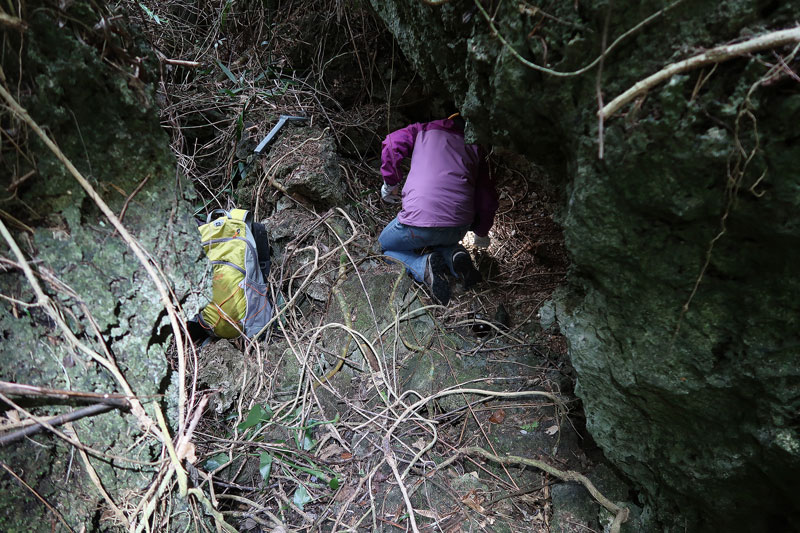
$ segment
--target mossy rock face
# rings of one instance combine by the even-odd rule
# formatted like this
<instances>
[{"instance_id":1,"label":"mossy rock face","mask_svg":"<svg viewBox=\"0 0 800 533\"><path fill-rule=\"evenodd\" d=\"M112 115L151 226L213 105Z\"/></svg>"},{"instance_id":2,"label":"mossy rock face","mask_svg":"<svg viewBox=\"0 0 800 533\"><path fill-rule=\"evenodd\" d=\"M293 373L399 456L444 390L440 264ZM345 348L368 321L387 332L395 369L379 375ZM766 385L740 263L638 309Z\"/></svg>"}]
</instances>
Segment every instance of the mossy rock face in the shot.
<instances>
[{"instance_id":1,"label":"mossy rock face","mask_svg":"<svg viewBox=\"0 0 800 533\"><path fill-rule=\"evenodd\" d=\"M11 90L147 251L189 313L195 312L205 264L186 201L192 187L180 189L166 133L160 127L151 87L142 81L153 66L147 59L139 64L139 77L129 58L147 56L135 42L108 41L106 49L91 28L101 19L94 4L75 2L58 14L51 4L28 3L23 45L11 33L1 62ZM135 393L147 403L166 394L163 404L173 416L175 387L165 354L171 332L158 292L135 255L68 171L33 133L4 111L2 128L25 143L17 143L24 155L4 141L0 188L6 189L15 179L34 171L1 206L2 218L30 261L45 292L55 301L78 340L114 361ZM69 343L51 318L42 309L2 300L0 315L0 380L46 387L98 393L124 392L111 374ZM74 449L46 432L0 449L0 458L57 510L74 530L106 530L114 519ZM158 457L132 415L113 411L73 423L74 432L84 445L103 453L149 461ZM5 472L0 479L0 530L12 533L62 527L52 513ZM119 504L152 482L153 467L91 458L91 462L108 494ZM5 269L0 275L0 292L24 303L34 303L37 297L18 269ZM80 407L76 404L41 406L41 402L19 401L39 415L57 414ZM4 241L1 254L8 258L14 257Z\"/></svg>"},{"instance_id":2,"label":"mossy rock face","mask_svg":"<svg viewBox=\"0 0 800 533\"><path fill-rule=\"evenodd\" d=\"M766 76L776 57L771 50L675 76L605 122L603 130L604 159L598 159L597 68L576 76L556 77L523 66L492 33L476 3L454 1L435 6L423 2L371 0L407 55L430 84L450 93L469 121L468 131L478 140L511 147L545 167L563 195L560 217L573 264L567 286L551 309L568 341L590 432L612 462L634 482L650 506L644 512L661 520L666 530L733 531L798 530L800 507L794 491L800 471L800 368L797 364L800 284L794 272L800 258L800 173L800 98L797 82L782 73ZM701 1L680 4L627 38L604 59L600 85L606 102L660 68L710 47L793 26L800 2ZM561 72L577 71L598 56L607 19L607 44L664 6L650 0L634 6L591 1L535 3L536 12L509 2L497 4L491 14L499 34L527 60ZM791 48L773 50L786 57Z\"/></svg>"},{"instance_id":3,"label":"mossy rock face","mask_svg":"<svg viewBox=\"0 0 800 533\"><path fill-rule=\"evenodd\" d=\"M429 315L417 310L423 305L417 298L418 293L402 266L378 258L361 264L358 273L348 270L345 277L339 281L331 295L325 320L326 324L334 325L321 334L328 352L339 356L346 350L348 357L365 372L370 372L370 358L380 359L379 366L391 367L409 355L411 350L405 345L415 346L429 338L433 325ZM367 334L368 345L360 339L354 338L347 332L346 327ZM355 370L345 365L341 372L353 375ZM395 337L395 322L400 337ZM376 334L376 330L384 332L379 338ZM330 365L336 360L329 356Z\"/></svg>"}]
</instances>

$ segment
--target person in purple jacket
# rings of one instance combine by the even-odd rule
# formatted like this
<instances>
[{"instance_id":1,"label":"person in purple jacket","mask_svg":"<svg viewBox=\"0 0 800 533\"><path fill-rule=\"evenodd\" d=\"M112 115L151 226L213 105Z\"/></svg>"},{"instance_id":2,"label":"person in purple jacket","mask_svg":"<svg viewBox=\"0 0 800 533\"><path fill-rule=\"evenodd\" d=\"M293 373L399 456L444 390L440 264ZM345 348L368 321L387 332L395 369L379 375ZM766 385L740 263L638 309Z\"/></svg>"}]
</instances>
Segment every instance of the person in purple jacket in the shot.
<instances>
[{"instance_id":1,"label":"person in purple jacket","mask_svg":"<svg viewBox=\"0 0 800 533\"><path fill-rule=\"evenodd\" d=\"M389 134L383 142L381 173L383 178L382 197L385 202L392 203L402 202L402 208L397 217L388 224L378 238L384 254L402 261L411 275L419 282L428 286L436 300L446 306L450 298L450 285L444 274L448 271L461 280L465 290L481 280L480 274L475 268L467 251L459 242L469 230L475 232L475 246L486 248L489 244L488 233L493 223L498 204L496 191L489 175L486 154L478 145L464 144L464 120L455 115L447 119L424 123L415 123ZM398 189L402 180L399 162L411 155L411 166L400 195Z\"/></svg>"}]
</instances>

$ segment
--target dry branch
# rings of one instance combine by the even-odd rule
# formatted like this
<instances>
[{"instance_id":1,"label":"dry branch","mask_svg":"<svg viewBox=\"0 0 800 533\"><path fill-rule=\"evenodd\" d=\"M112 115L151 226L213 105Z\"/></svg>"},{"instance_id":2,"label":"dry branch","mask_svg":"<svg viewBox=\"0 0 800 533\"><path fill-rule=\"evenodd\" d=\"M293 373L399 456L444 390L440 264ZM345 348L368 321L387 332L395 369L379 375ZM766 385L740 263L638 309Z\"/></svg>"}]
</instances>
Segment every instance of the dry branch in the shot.
<instances>
[{"instance_id":1,"label":"dry branch","mask_svg":"<svg viewBox=\"0 0 800 533\"><path fill-rule=\"evenodd\" d=\"M649 16L621 35L611 43L608 47L604 49L603 53L585 66L573 71L567 72L556 71L534 63L524 58L503 36L499 31L494 22L494 17L491 17L479 0L474 0L475 5L487 22L492 31L492 35L496 37L512 55L517 60L529 68L546 74L558 77L571 77L580 75L588 71L596 66L606 57L621 43L626 39L668 11L676 7L686 0L677 0Z\"/></svg>"},{"instance_id":2,"label":"dry branch","mask_svg":"<svg viewBox=\"0 0 800 533\"><path fill-rule=\"evenodd\" d=\"M47 420L47 423L51 426L57 426L83 418L106 412L114 408L114 406L100 403L75 410L55 417ZM45 429L44 425L38 423L36 424L0 437L0 446L6 446Z\"/></svg>"},{"instance_id":3,"label":"dry branch","mask_svg":"<svg viewBox=\"0 0 800 533\"><path fill-rule=\"evenodd\" d=\"M20 18L9 15L5 13L0 12L0 26L13 29L22 30L26 30L27 26Z\"/></svg>"},{"instance_id":4,"label":"dry branch","mask_svg":"<svg viewBox=\"0 0 800 533\"><path fill-rule=\"evenodd\" d=\"M114 514L121 523L127 528L131 525L128 519L106 490L96 470L92 464L87 453L82 449L78 449L79 454L84 464L85 473L86 473L102 497L111 508ZM75 439L79 441L78 435L71 423L67 423L66 428L74 435Z\"/></svg>"},{"instance_id":5,"label":"dry branch","mask_svg":"<svg viewBox=\"0 0 800 533\"><path fill-rule=\"evenodd\" d=\"M39 397L67 400L74 399L72 400L106 404L113 407L117 407L126 409L130 408L130 403L124 395L116 394L103 394L66 390L45 388L24 384L20 384L4 381L0 381L0 393L16 396Z\"/></svg>"},{"instance_id":6,"label":"dry branch","mask_svg":"<svg viewBox=\"0 0 800 533\"><path fill-rule=\"evenodd\" d=\"M195 61L181 60L177 59L163 58L162 61L167 64L178 66L182 66L192 68L196 68L201 66L201 62Z\"/></svg>"},{"instance_id":7,"label":"dry branch","mask_svg":"<svg viewBox=\"0 0 800 533\"><path fill-rule=\"evenodd\" d=\"M525 396L538 396L545 397L553 401L559 409L563 409L563 402L554 394L542 391L527 391L509 392L467 388L454 388L443 390L427 397L423 397L415 392L421 399L410 405L398 416L393 424L382 437L381 448L384 453L386 461L395 477L404 500L408 514L409 525L414 533L420 533L415 516L415 512L403 480L407 473L422 454L433 446L434 442L429 443L409 464L404 473L400 474L395 456L390 444L393 433L402 422L418 409L429 402L445 396L457 394L475 394L500 398L515 398ZM434 441L436 438L435 425L430 424L434 434ZM412 391L406 391L405 395Z\"/></svg>"},{"instance_id":8,"label":"dry branch","mask_svg":"<svg viewBox=\"0 0 800 533\"><path fill-rule=\"evenodd\" d=\"M737 44L725 45L710 49L703 53L669 65L656 73L638 82L607 104L598 112L598 116L606 120L627 103L659 84L680 73L708 65L720 63L746 54L772 48L777 48L789 44L800 42L800 26L791 29L772 32Z\"/></svg>"}]
</instances>

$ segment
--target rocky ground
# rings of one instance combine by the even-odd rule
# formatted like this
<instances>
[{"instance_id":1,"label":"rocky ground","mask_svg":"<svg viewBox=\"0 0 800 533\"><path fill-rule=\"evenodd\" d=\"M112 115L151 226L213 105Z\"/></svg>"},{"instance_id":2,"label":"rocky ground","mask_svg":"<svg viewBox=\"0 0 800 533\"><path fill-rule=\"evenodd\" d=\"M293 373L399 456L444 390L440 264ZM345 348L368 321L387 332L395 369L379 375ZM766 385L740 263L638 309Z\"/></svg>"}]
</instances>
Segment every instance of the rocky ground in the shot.
<instances>
[{"instance_id":1,"label":"rocky ground","mask_svg":"<svg viewBox=\"0 0 800 533\"><path fill-rule=\"evenodd\" d=\"M380 255L375 238L397 210L380 202L379 150L382 137L396 126L440 117L447 105L409 73L401 57L382 48L360 84L340 74L349 68L331 73L325 98L338 103L333 109L313 103L298 108L296 98L273 105L268 111L246 107L226 116L230 124L239 124L227 166L219 162L209 168L224 167L230 181L218 183L213 172L195 178L208 188L207 203L251 209L269 230L274 254L271 287L282 314L273 325L270 339L257 345L219 341L201 349L197 365L199 390L211 395L212 415L200 422L199 467L213 474L215 492L244 531L262 531L270 528L392 530L409 528L411 522L405 498L414 506L417 526L429 531L588 531L609 527L613 514L602 511L584 488L523 464L504 465L462 453L474 446L503 457L508 454L541 461L559 469L585 473L616 502L627 499L627 491L603 461L584 428L580 405L573 396L574 376L566 357L566 343L557 330L540 327L541 307L562 282L569 265L553 206L558 202L539 169L514 154L498 150L491 158L501 202L488 251L469 248L486 282L466 293L454 283L455 297L447 309L433 305L425 290ZM261 158L249 154L281 114L307 115L309 122L286 126ZM165 117L211 95L194 95L194 101L181 100L180 92L167 85ZM217 76L216 88L253 74L244 66L232 76ZM355 69L363 49L349 49L350 69ZM211 161L202 153L183 154L187 161ZM395 102L392 83L404 88ZM384 89L363 96L381 80ZM287 66L292 57L272 59ZM399 79L382 78L394 69Z\"/></svg>"},{"instance_id":2,"label":"rocky ground","mask_svg":"<svg viewBox=\"0 0 800 533\"><path fill-rule=\"evenodd\" d=\"M18 84L22 98L83 170L147 249L169 259L162 275L174 287L169 306L193 312L206 284L195 267L205 264L191 235L192 219L217 208L246 207L269 229L273 253L270 286L278 313L267 338L258 342L218 341L198 347L175 345L162 357L169 338L167 317L126 247L49 151L34 143L3 144L10 175L23 176L36 159L34 187L7 184L20 218L1 212L25 234L26 249L57 302L45 308L29 294L20 259L3 258L3 355L14 360L3 369L3 381L105 392L129 385L145 404L137 411L82 420L67 430L76 439L63 442L46 432L2 452L2 487L10 493L1 524L10 531L41 531L40 515L66 530L106 531L122 527L205 531L226 522L239 531L597 531L611 528L613 503L630 501L630 494L587 436L564 341L553 321L549 298L563 282L569 263L554 207L561 201L538 168L508 151L494 150L490 161L501 202L488 251L469 248L485 280L468 293L457 288L447 309L433 304L425 290L380 254L375 238L397 210L380 202L379 146L386 133L410 122L448 116L454 106L416 78L373 12L335 1L314 9L299 1L264 7L228 1L221 6L129 1L106 12L75 6L37 12ZM310 120L286 126L260 157L252 150L282 114L303 115ZM2 431L32 425L23 409L5 402ZM32 74L44 68L54 84L72 89L37 97L38 82ZM179 168L177 180L153 115L159 112ZM35 400L25 405L41 416L62 413L69 404L51 406ZM92 458L75 459L78 434L91 446ZM597 488L610 499L601 506L580 483ZM18 142L29 130L6 128L3 133ZM86 354L117 372L112 381ZM49 58L55 48L82 59ZM96 93L108 96L102 107L86 96ZM60 309L74 322L55 324ZM165 219L175 238L163 239ZM81 90L69 85L76 77L85 80ZM47 195L38 179L49 175ZM154 430L162 412L170 419ZM156 200L163 213L148 208Z\"/></svg>"},{"instance_id":3,"label":"rocky ground","mask_svg":"<svg viewBox=\"0 0 800 533\"><path fill-rule=\"evenodd\" d=\"M583 429L580 408L572 395L573 381L562 336L539 325L539 309L562 280L567 264L561 234L549 211L546 195L524 187L523 173L536 169L511 167L515 162L498 157L497 177L502 202L489 251L472 251L486 281L475 290L465 292L454 282L455 298L447 309L433 305L425 290L377 253L376 234L396 209L379 203L376 173L372 184L357 184L353 189L371 186L357 208L344 205L317 211L314 199L347 195L343 174L320 176L319 169L337 168L324 158L340 158L312 127L286 131L263 161L266 168L278 167L274 184L264 187L245 181L243 189L263 191L252 204L271 233L274 253L272 283L276 301L289 301L268 342L252 347L220 340L201 350L198 368L201 390L215 391L211 401L217 416L203 423L203 457L231 464L217 467L222 493L247 486L248 496L279 515L280 501L294 503L280 513L285 525L316 525L388 530L407 527L408 513L387 459L387 441L401 469L408 469L404 482L422 526L448 531L481 530L569 531L598 526L598 507L583 489L521 464L504 467L467 457L440 471L436 466L462 448L477 446L501 456L508 454L541 460L558 468L595 473L599 486L616 478L608 469L596 468L598 455ZM515 398L497 398L488 393L461 392L435 397L454 388L512 392ZM248 427L247 419L267 412L252 430L235 431L229 441L220 441L220 433ZM425 397L418 415L404 412L405 406ZM342 353L347 358L341 370L325 381ZM258 468L265 460L273 465L267 480ZM311 494L308 503L297 492ZM260 528L255 518L245 524Z\"/></svg>"}]
</instances>

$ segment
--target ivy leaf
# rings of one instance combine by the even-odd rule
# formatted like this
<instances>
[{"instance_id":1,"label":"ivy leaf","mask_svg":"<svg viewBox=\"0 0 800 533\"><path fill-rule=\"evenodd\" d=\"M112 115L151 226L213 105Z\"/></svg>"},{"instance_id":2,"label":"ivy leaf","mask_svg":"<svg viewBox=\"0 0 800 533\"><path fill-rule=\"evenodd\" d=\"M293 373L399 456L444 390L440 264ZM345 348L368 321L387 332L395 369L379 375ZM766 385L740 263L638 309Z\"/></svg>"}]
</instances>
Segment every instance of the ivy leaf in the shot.
<instances>
[{"instance_id":1,"label":"ivy leaf","mask_svg":"<svg viewBox=\"0 0 800 533\"><path fill-rule=\"evenodd\" d=\"M305 504L311 501L311 498L304 486L300 485L295 492L293 497L293 501L301 511Z\"/></svg>"},{"instance_id":2,"label":"ivy leaf","mask_svg":"<svg viewBox=\"0 0 800 533\"><path fill-rule=\"evenodd\" d=\"M224 453L220 453L206 460L203 464L205 470L209 471L213 471L228 462L228 455Z\"/></svg>"},{"instance_id":3,"label":"ivy leaf","mask_svg":"<svg viewBox=\"0 0 800 533\"><path fill-rule=\"evenodd\" d=\"M260 463L259 470L265 483L267 483L271 473L271 469L273 460L272 456L266 452L262 452L260 455Z\"/></svg>"},{"instance_id":4,"label":"ivy leaf","mask_svg":"<svg viewBox=\"0 0 800 533\"><path fill-rule=\"evenodd\" d=\"M238 429L242 431L255 426L260 423L271 419L273 413L269 407L265 408L259 404L255 404L250 410L245 420L239 424Z\"/></svg>"}]
</instances>

